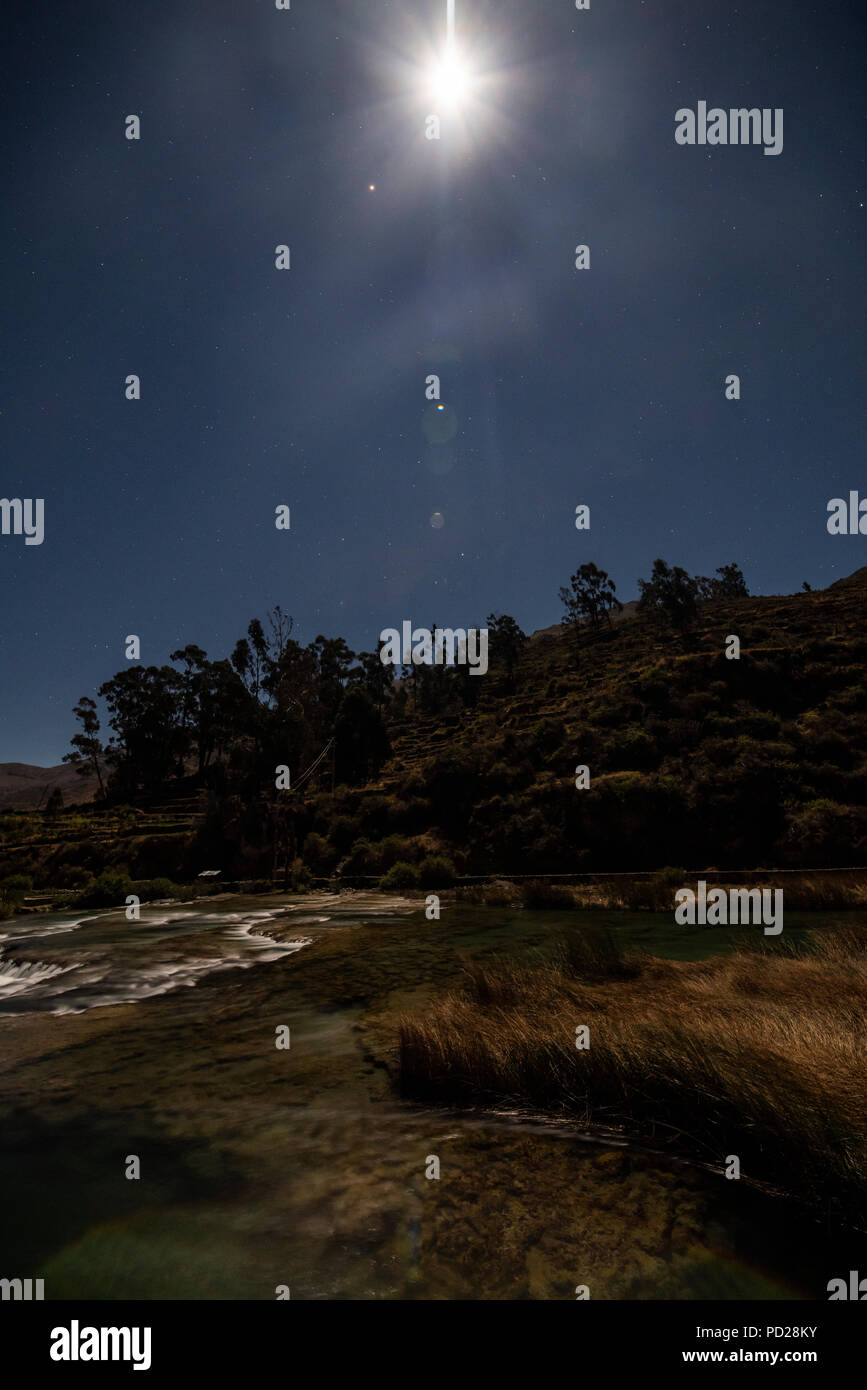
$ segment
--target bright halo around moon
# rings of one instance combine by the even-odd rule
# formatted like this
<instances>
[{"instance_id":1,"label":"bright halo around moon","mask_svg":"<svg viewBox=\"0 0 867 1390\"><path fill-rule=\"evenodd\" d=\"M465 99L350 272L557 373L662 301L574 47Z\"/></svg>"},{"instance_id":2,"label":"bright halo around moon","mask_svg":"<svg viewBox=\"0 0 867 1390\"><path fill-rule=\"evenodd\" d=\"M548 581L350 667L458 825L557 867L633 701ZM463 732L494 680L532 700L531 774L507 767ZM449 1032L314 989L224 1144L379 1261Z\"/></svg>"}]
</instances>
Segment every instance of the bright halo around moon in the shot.
<instances>
[{"instance_id":1,"label":"bright halo around moon","mask_svg":"<svg viewBox=\"0 0 867 1390\"><path fill-rule=\"evenodd\" d=\"M432 66L429 76L430 93L438 109L455 111L466 105L472 96L475 85L475 78L471 66L455 44L449 44L442 55Z\"/></svg>"}]
</instances>

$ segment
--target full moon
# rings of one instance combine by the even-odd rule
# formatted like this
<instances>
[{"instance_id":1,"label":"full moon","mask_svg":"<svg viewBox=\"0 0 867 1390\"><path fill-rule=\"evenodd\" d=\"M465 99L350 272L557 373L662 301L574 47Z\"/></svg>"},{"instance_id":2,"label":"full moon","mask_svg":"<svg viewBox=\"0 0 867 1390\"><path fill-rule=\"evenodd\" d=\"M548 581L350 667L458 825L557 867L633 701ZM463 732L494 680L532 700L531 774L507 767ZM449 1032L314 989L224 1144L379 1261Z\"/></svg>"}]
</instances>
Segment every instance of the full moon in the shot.
<instances>
[{"instance_id":1,"label":"full moon","mask_svg":"<svg viewBox=\"0 0 867 1390\"><path fill-rule=\"evenodd\" d=\"M453 109L465 103L473 89L473 74L469 65L454 44L449 44L441 58L433 67L430 73L430 87L433 98L440 107Z\"/></svg>"}]
</instances>

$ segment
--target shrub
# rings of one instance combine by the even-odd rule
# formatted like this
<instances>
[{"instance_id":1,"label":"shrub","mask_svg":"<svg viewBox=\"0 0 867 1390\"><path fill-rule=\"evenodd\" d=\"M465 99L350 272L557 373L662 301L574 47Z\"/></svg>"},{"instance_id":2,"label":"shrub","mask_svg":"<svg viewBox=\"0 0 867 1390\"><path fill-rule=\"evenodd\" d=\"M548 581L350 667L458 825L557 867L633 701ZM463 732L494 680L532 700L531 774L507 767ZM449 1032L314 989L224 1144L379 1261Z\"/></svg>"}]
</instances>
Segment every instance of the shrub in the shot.
<instances>
[{"instance_id":1,"label":"shrub","mask_svg":"<svg viewBox=\"0 0 867 1390\"><path fill-rule=\"evenodd\" d=\"M62 872L62 886L72 889L81 889L93 882L93 875L86 869L79 865L74 865L68 869Z\"/></svg>"},{"instance_id":2,"label":"shrub","mask_svg":"<svg viewBox=\"0 0 867 1390\"><path fill-rule=\"evenodd\" d=\"M567 886L560 884L554 884L544 880L531 880L522 886L522 900L525 907L537 909L542 908L571 909L576 906L574 895Z\"/></svg>"},{"instance_id":3,"label":"shrub","mask_svg":"<svg viewBox=\"0 0 867 1390\"><path fill-rule=\"evenodd\" d=\"M360 824L358 818L341 815L335 818L331 825L329 839L339 854L345 854L359 835Z\"/></svg>"},{"instance_id":4,"label":"shrub","mask_svg":"<svg viewBox=\"0 0 867 1390\"><path fill-rule=\"evenodd\" d=\"M17 873L5 877L0 883L0 893L13 898L21 898L33 890L34 885L32 876L25 874Z\"/></svg>"},{"instance_id":5,"label":"shrub","mask_svg":"<svg viewBox=\"0 0 867 1390\"><path fill-rule=\"evenodd\" d=\"M273 879L259 879L241 880L239 884L239 890L245 894L253 895L266 893L273 891L274 885ZM215 891L219 891L219 885L212 882L212 887ZM291 883L291 869L290 871L290 885ZM292 862L297 864L297 860Z\"/></svg>"},{"instance_id":6,"label":"shrub","mask_svg":"<svg viewBox=\"0 0 867 1390\"><path fill-rule=\"evenodd\" d=\"M179 897L179 888L173 881L165 877L155 878L142 886L141 896L145 897L145 900L152 901L160 899L174 899Z\"/></svg>"},{"instance_id":7,"label":"shrub","mask_svg":"<svg viewBox=\"0 0 867 1390\"><path fill-rule=\"evenodd\" d=\"M390 799L382 796L373 796L363 802L359 812L362 833L372 840L379 840L386 834L392 809Z\"/></svg>"},{"instance_id":8,"label":"shrub","mask_svg":"<svg viewBox=\"0 0 867 1390\"><path fill-rule=\"evenodd\" d=\"M303 848L303 859L314 875L321 876L330 872L336 863L337 855L336 851L323 836L315 832L311 832L306 837Z\"/></svg>"},{"instance_id":9,"label":"shrub","mask_svg":"<svg viewBox=\"0 0 867 1390\"><path fill-rule=\"evenodd\" d=\"M4 920L14 914L27 892L33 889L33 879L28 875L18 873L6 877L0 883L0 920Z\"/></svg>"},{"instance_id":10,"label":"shrub","mask_svg":"<svg viewBox=\"0 0 867 1390\"><path fill-rule=\"evenodd\" d=\"M544 718L531 728L528 737L528 751L531 758L543 760L554 755L559 754L566 744L567 738L565 727L559 719Z\"/></svg>"},{"instance_id":11,"label":"shrub","mask_svg":"<svg viewBox=\"0 0 867 1390\"><path fill-rule=\"evenodd\" d=\"M624 878L618 882L615 890L620 906L630 910L664 912L673 911L675 907L675 892L687 884L687 871L678 867L666 866L649 877Z\"/></svg>"},{"instance_id":12,"label":"shrub","mask_svg":"<svg viewBox=\"0 0 867 1390\"><path fill-rule=\"evenodd\" d=\"M438 855L430 855L423 859L419 867L418 874L419 885L423 888L445 888L454 885L456 875L454 866L450 860L444 856Z\"/></svg>"},{"instance_id":13,"label":"shrub","mask_svg":"<svg viewBox=\"0 0 867 1390\"><path fill-rule=\"evenodd\" d=\"M408 862L417 855L415 846L408 840L398 835L390 835L372 847L373 851L377 858L377 868L386 871L399 862Z\"/></svg>"},{"instance_id":14,"label":"shrub","mask_svg":"<svg viewBox=\"0 0 867 1390\"><path fill-rule=\"evenodd\" d=\"M290 882L292 890L298 892L308 891L312 887L313 877L309 870L300 858L296 858L292 864L290 874Z\"/></svg>"},{"instance_id":15,"label":"shrub","mask_svg":"<svg viewBox=\"0 0 867 1390\"><path fill-rule=\"evenodd\" d=\"M367 838L361 837L355 841L349 854L342 866L342 872L347 875L363 874L374 874L377 870L377 860L376 849Z\"/></svg>"},{"instance_id":16,"label":"shrub","mask_svg":"<svg viewBox=\"0 0 867 1390\"><path fill-rule=\"evenodd\" d=\"M124 873L113 870L105 870L75 898L75 905L87 907L109 907L123 905L126 897L132 892L131 879Z\"/></svg>"},{"instance_id":17,"label":"shrub","mask_svg":"<svg viewBox=\"0 0 867 1390\"><path fill-rule=\"evenodd\" d=\"M379 883L380 889L388 891L411 889L419 886L419 870L413 865L402 861L395 864L384 874Z\"/></svg>"},{"instance_id":18,"label":"shrub","mask_svg":"<svg viewBox=\"0 0 867 1390\"><path fill-rule=\"evenodd\" d=\"M659 754L654 742L643 729L632 726L607 744L605 750L606 767L611 770L649 770L659 764Z\"/></svg>"}]
</instances>

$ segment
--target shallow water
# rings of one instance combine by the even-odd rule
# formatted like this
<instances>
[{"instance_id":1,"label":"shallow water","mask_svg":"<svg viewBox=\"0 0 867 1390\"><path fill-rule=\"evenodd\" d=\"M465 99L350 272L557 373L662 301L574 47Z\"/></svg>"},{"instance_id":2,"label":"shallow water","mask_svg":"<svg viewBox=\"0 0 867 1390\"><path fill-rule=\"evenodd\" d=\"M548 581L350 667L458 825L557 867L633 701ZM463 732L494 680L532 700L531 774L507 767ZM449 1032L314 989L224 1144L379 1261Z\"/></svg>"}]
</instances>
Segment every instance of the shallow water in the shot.
<instances>
[{"instance_id":1,"label":"shallow water","mask_svg":"<svg viewBox=\"0 0 867 1390\"><path fill-rule=\"evenodd\" d=\"M198 905L185 907L172 903L144 907L139 921L127 921L124 911L45 914L7 925L0 941L0 1014L42 1011L57 1013L81 1012L91 1008L150 998L184 986L193 986L216 971L241 968L273 961L310 943L308 937L277 942L261 932L289 914L287 908L210 911Z\"/></svg>"},{"instance_id":2,"label":"shallow water","mask_svg":"<svg viewBox=\"0 0 867 1390\"><path fill-rule=\"evenodd\" d=\"M545 1124L429 1109L399 1099L392 1080L397 1013L419 1009L458 979L462 958L543 956L573 914L445 906L441 922L427 922L420 904L363 893L154 905L132 924L119 912L49 914L4 924L0 950L0 1181L6 1211L0 1238L0 1276L44 1277L47 1298L274 1298L277 1285L289 1285L292 1298L570 1299L586 1283L593 1298L826 1298L826 1281L867 1258L862 1242L828 1236L817 1224L748 1188L666 1156ZM610 923L625 939L661 954L694 958L731 945L726 929L686 931L657 916L592 913L576 920ZM124 1178L129 1155L140 1158L141 1179ZM282 1026L291 1029L288 1051L275 1046ZM433 1155L440 1161L440 1179L427 1179Z\"/></svg>"}]
</instances>

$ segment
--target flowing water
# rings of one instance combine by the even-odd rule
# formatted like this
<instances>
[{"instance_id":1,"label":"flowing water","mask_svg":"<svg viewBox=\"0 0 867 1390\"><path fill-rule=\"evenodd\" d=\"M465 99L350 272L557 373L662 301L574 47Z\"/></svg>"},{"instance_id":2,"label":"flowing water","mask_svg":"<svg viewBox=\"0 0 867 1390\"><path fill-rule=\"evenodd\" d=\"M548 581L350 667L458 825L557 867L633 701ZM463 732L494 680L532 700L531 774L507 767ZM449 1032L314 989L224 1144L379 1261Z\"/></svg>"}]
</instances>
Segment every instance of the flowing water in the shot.
<instances>
[{"instance_id":1,"label":"flowing water","mask_svg":"<svg viewBox=\"0 0 867 1390\"><path fill-rule=\"evenodd\" d=\"M572 914L447 905L439 922L427 922L421 904L374 894L315 895L150 904L132 924L121 911L40 914L2 924L0 932L0 1186L5 1210L0 1235L0 1277L43 1277L47 1298L272 1298L286 1285L294 1298L573 1299L577 1285L588 1285L593 1298L826 1298L827 1280L867 1260L863 1242L829 1234L811 1219L748 1188L664 1154L581 1134L571 1126L426 1108L399 1098L393 1082L398 1013L419 1010L458 980L462 959L533 958L545 952ZM687 931L650 914L582 913L580 920L609 924L624 940L665 955L696 957L730 947L726 929ZM440 1159L440 1180L425 1177L431 1155ZM137 1157L141 1178L125 1177Z\"/></svg>"}]
</instances>

